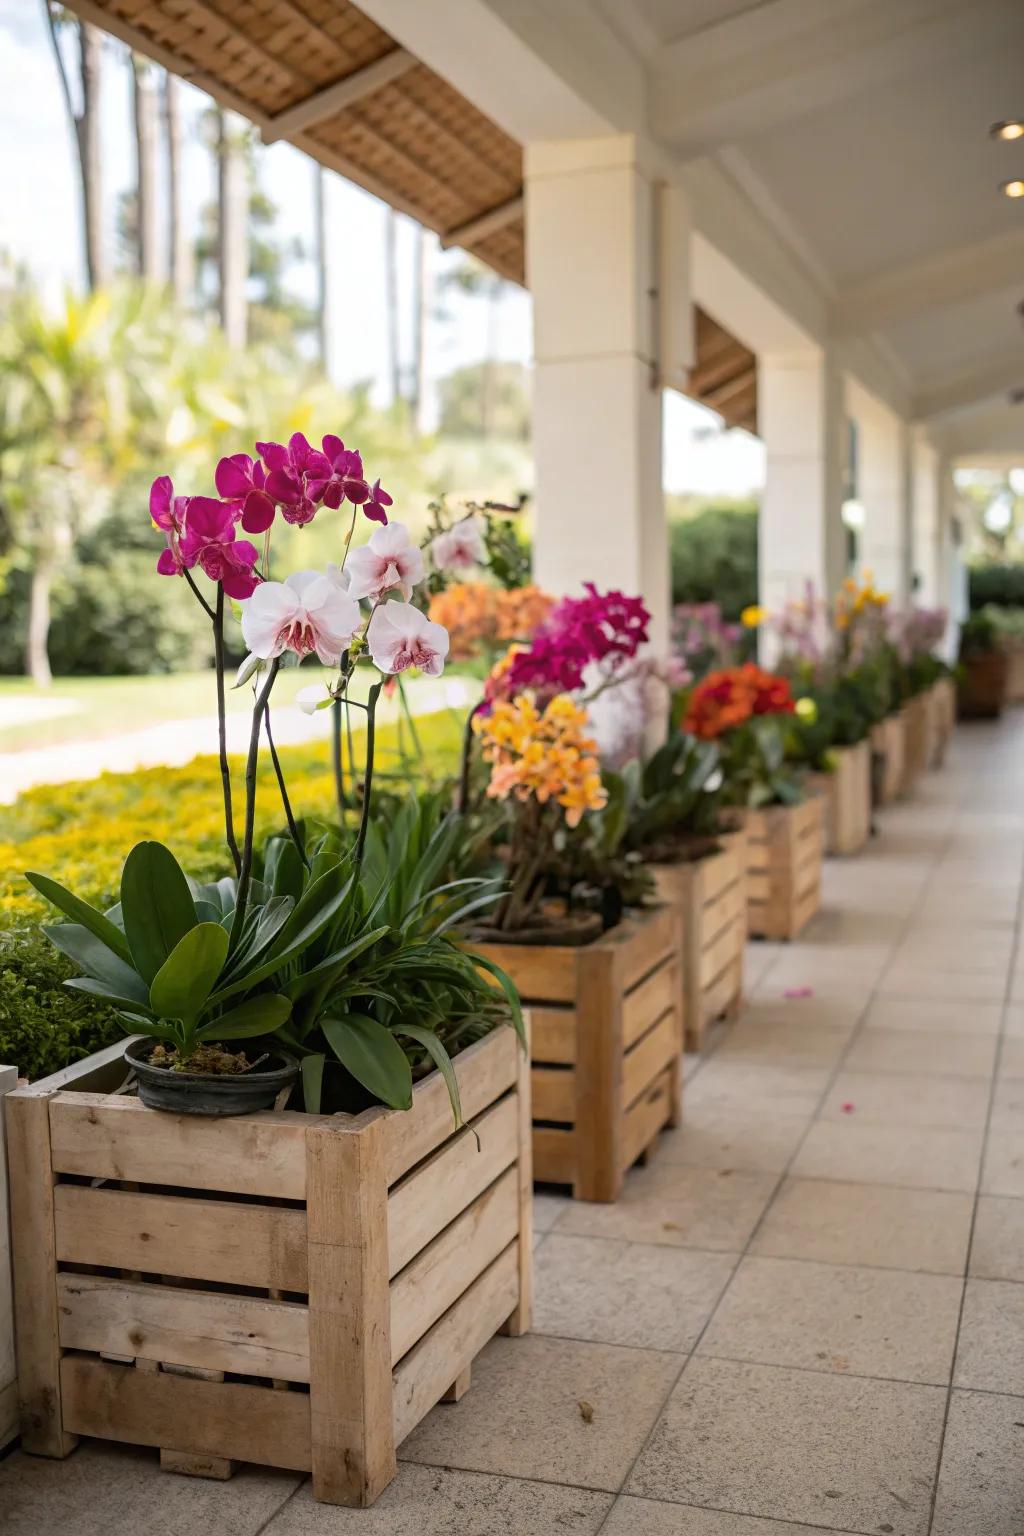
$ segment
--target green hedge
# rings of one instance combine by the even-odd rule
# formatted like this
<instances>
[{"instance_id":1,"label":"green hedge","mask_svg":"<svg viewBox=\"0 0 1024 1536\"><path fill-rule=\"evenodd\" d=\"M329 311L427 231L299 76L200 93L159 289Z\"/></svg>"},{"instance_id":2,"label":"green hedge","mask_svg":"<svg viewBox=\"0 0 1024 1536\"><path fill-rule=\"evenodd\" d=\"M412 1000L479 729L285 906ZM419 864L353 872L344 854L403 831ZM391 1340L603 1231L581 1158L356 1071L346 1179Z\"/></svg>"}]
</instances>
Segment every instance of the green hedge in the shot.
<instances>
[{"instance_id":1,"label":"green hedge","mask_svg":"<svg viewBox=\"0 0 1024 1536\"><path fill-rule=\"evenodd\" d=\"M736 621L745 607L756 604L758 597L758 520L756 510L747 508L711 507L690 518L674 518L670 523L670 545L673 601L677 603L718 602L726 619Z\"/></svg>"},{"instance_id":2,"label":"green hedge","mask_svg":"<svg viewBox=\"0 0 1024 1536\"><path fill-rule=\"evenodd\" d=\"M1024 608L1024 563L998 565L994 564L971 568L969 572L969 598L971 610L976 610L990 605Z\"/></svg>"}]
</instances>

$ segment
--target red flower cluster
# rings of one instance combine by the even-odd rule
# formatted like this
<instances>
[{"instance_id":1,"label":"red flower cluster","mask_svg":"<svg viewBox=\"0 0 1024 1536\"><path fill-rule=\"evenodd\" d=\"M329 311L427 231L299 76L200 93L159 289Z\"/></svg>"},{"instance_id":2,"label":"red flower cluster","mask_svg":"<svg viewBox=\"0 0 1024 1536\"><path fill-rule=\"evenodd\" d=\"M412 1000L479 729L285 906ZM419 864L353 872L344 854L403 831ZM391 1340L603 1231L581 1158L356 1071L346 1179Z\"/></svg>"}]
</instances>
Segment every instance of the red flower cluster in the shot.
<instances>
[{"instance_id":1,"label":"red flower cluster","mask_svg":"<svg viewBox=\"0 0 1024 1536\"><path fill-rule=\"evenodd\" d=\"M753 716L793 713L795 708L788 679L764 670L752 662L741 666L711 672L695 686L689 697L683 723L684 730L703 739L716 739L725 732L743 724Z\"/></svg>"}]
</instances>

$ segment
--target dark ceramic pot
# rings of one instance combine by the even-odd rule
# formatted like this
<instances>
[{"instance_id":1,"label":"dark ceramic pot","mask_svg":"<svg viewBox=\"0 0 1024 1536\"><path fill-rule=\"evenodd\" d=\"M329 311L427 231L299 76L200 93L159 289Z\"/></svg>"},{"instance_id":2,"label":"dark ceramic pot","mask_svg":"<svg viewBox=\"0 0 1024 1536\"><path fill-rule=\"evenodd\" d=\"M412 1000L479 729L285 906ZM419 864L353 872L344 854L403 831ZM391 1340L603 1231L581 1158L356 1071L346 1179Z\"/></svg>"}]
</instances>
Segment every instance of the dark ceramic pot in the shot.
<instances>
[{"instance_id":1,"label":"dark ceramic pot","mask_svg":"<svg viewBox=\"0 0 1024 1536\"><path fill-rule=\"evenodd\" d=\"M149 1061L155 1042L149 1037L128 1042L124 1055L138 1077L140 1099L148 1107L177 1113L221 1117L244 1114L272 1108L279 1093L294 1083L299 1073L299 1064L278 1050L273 1051L268 1062L251 1072L235 1075L178 1072L151 1065ZM260 1049L259 1042L249 1042L251 1049ZM237 1042L237 1049L244 1049L247 1042Z\"/></svg>"}]
</instances>

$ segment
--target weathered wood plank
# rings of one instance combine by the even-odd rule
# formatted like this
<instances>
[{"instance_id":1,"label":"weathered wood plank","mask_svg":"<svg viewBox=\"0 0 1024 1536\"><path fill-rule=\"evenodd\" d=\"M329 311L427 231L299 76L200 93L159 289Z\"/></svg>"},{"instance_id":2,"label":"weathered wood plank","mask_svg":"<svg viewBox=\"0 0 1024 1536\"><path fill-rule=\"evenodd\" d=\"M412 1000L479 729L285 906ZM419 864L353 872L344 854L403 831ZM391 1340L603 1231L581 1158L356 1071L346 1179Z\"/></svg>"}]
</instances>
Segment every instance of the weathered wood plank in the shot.
<instances>
[{"instance_id":1,"label":"weathered wood plank","mask_svg":"<svg viewBox=\"0 0 1024 1536\"><path fill-rule=\"evenodd\" d=\"M572 1065L576 1062L578 1025L575 1010L567 1007L552 1008L531 1004L531 1056L535 1063Z\"/></svg>"},{"instance_id":2,"label":"weathered wood plank","mask_svg":"<svg viewBox=\"0 0 1024 1536\"><path fill-rule=\"evenodd\" d=\"M518 1297L515 1307L502 1327L502 1331L512 1337L520 1336L531 1329L533 1314L533 1180L531 1132L532 1124L530 1046L532 1038L532 1018L527 1019L527 1049L521 1053L516 1093L519 1151L516 1173L517 1181L517 1221Z\"/></svg>"},{"instance_id":3,"label":"weathered wood plank","mask_svg":"<svg viewBox=\"0 0 1024 1536\"><path fill-rule=\"evenodd\" d=\"M303 1209L61 1184L54 1191L57 1259L66 1262L119 1268L250 1287L305 1292L307 1288L306 1215Z\"/></svg>"},{"instance_id":4,"label":"weathered wood plank","mask_svg":"<svg viewBox=\"0 0 1024 1536\"><path fill-rule=\"evenodd\" d=\"M654 1141L662 1127L668 1124L672 1108L672 1089L671 1076L674 1068L669 1066L648 1090L645 1095L634 1103L625 1113L621 1152L623 1172L633 1165L637 1159Z\"/></svg>"},{"instance_id":5,"label":"weathered wood plank","mask_svg":"<svg viewBox=\"0 0 1024 1536\"><path fill-rule=\"evenodd\" d=\"M454 1119L446 1084L439 1073L434 1072L415 1086L412 1110L388 1117L383 1130L385 1162L389 1186L395 1183L450 1136L454 1128ZM503 1095L516 1081L520 1048L514 1029L510 1026L498 1029L458 1054L453 1063L459 1085L464 1120L468 1123Z\"/></svg>"},{"instance_id":6,"label":"weathered wood plank","mask_svg":"<svg viewBox=\"0 0 1024 1536\"><path fill-rule=\"evenodd\" d=\"M677 948L625 998L622 1007L622 1036L624 1049L628 1051L666 1010L677 1005L680 994L680 976Z\"/></svg>"},{"instance_id":7,"label":"weathered wood plank","mask_svg":"<svg viewBox=\"0 0 1024 1536\"><path fill-rule=\"evenodd\" d=\"M643 1038L624 1056L622 1077L622 1102L627 1108L635 1102L679 1053L679 1024L673 996L673 1005L666 1010Z\"/></svg>"},{"instance_id":8,"label":"weathered wood plank","mask_svg":"<svg viewBox=\"0 0 1024 1536\"><path fill-rule=\"evenodd\" d=\"M10 1220L4 1126L4 1096L17 1087L18 1076L17 1067L0 1065L0 1450L17 1434L17 1400L14 1335L13 1292L10 1246Z\"/></svg>"},{"instance_id":9,"label":"weathered wood plank","mask_svg":"<svg viewBox=\"0 0 1024 1536\"><path fill-rule=\"evenodd\" d=\"M309 1381L309 1331L307 1307L299 1304L75 1273L59 1273L57 1279L60 1339L63 1348L151 1359L170 1364L305 1383Z\"/></svg>"},{"instance_id":10,"label":"weathered wood plank","mask_svg":"<svg viewBox=\"0 0 1024 1536\"><path fill-rule=\"evenodd\" d=\"M574 1183L576 1164L576 1129L538 1126L534 1125L532 1133L533 1176L538 1182L570 1185Z\"/></svg>"},{"instance_id":11,"label":"weathered wood plank","mask_svg":"<svg viewBox=\"0 0 1024 1536\"><path fill-rule=\"evenodd\" d=\"M572 1124L575 1118L576 1092L576 1076L573 1068L534 1066L532 1070L531 1092L534 1118L538 1121L548 1121Z\"/></svg>"}]
</instances>

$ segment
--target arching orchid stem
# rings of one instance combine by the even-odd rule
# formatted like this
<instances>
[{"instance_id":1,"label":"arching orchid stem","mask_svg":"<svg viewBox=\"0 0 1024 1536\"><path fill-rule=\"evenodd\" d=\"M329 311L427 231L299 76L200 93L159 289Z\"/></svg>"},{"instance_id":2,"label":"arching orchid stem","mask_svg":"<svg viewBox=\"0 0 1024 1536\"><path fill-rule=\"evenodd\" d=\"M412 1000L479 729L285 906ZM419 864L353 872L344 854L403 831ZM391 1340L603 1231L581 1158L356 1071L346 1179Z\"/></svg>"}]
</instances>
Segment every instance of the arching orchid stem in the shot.
<instances>
[{"instance_id":1,"label":"arching orchid stem","mask_svg":"<svg viewBox=\"0 0 1024 1536\"><path fill-rule=\"evenodd\" d=\"M463 732L457 805L458 814L465 815L469 808L472 750L474 738L473 721L480 706L476 705L468 713Z\"/></svg>"},{"instance_id":2,"label":"arching orchid stem","mask_svg":"<svg viewBox=\"0 0 1024 1536\"><path fill-rule=\"evenodd\" d=\"M265 710L280 667L280 658L275 658L271 663L265 683L257 695L252 717L252 724L245 776L246 792L246 810L241 865L239 873L236 903L230 938L232 949L237 945L244 924L251 881L254 837L257 769L260 734Z\"/></svg>"},{"instance_id":3,"label":"arching orchid stem","mask_svg":"<svg viewBox=\"0 0 1024 1536\"><path fill-rule=\"evenodd\" d=\"M223 621L225 600L223 586L217 585L216 612L212 615L215 659L218 721L218 746L224 808L226 842L234 864L236 876L241 872L241 858L234 830L231 780L227 755L226 730L225 669ZM205 603L200 594L200 601Z\"/></svg>"},{"instance_id":4,"label":"arching orchid stem","mask_svg":"<svg viewBox=\"0 0 1024 1536\"><path fill-rule=\"evenodd\" d=\"M210 619L215 622L216 618L215 612L203 595L187 568L183 568L181 572L195 597ZM223 596L223 587L218 583L218 605L222 606Z\"/></svg>"},{"instance_id":5,"label":"arching orchid stem","mask_svg":"<svg viewBox=\"0 0 1024 1536\"><path fill-rule=\"evenodd\" d=\"M303 840L294 818L281 765L271 731L269 703L264 708L264 725L268 744L289 831L293 842L306 868L310 867Z\"/></svg>"},{"instance_id":6,"label":"arching orchid stem","mask_svg":"<svg viewBox=\"0 0 1024 1536\"><path fill-rule=\"evenodd\" d=\"M375 714L378 697L383 687L383 680L371 686L368 693L367 712L366 764L364 777L363 800L358 837L355 852L355 862L357 866L362 862L370 816L374 760L375 738Z\"/></svg>"},{"instance_id":7,"label":"arching orchid stem","mask_svg":"<svg viewBox=\"0 0 1024 1536\"><path fill-rule=\"evenodd\" d=\"M331 706L331 748L336 797L340 820L343 825L348 806L344 777L344 767L342 749L342 714L343 706L341 698L335 698Z\"/></svg>"}]
</instances>

